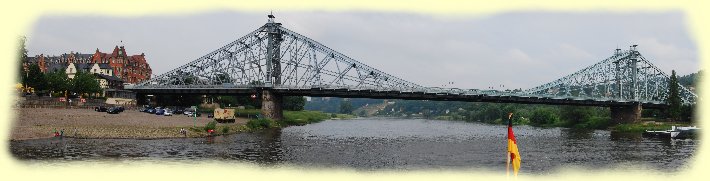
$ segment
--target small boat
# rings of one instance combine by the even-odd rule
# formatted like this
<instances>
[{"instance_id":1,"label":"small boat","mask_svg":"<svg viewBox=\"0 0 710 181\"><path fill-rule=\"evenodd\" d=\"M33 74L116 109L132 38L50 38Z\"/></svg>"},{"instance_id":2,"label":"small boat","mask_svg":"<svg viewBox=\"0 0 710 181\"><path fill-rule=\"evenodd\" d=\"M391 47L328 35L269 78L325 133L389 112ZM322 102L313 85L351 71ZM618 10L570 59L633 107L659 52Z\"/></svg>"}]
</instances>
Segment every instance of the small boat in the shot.
<instances>
[{"instance_id":1,"label":"small boat","mask_svg":"<svg viewBox=\"0 0 710 181\"><path fill-rule=\"evenodd\" d=\"M649 131L647 130L641 134L643 135L641 136L646 137L652 137L667 138L671 138L671 134L670 132L666 130L667 131Z\"/></svg>"},{"instance_id":2,"label":"small boat","mask_svg":"<svg viewBox=\"0 0 710 181\"><path fill-rule=\"evenodd\" d=\"M664 138L679 139L694 138L697 136L698 132L700 129L695 126L681 127L682 126L675 127L677 126L672 126L670 130L660 131L650 131L646 130L642 135L642 136L647 137L657 137Z\"/></svg>"},{"instance_id":3,"label":"small boat","mask_svg":"<svg viewBox=\"0 0 710 181\"><path fill-rule=\"evenodd\" d=\"M672 128L670 131L669 129L671 138L678 139L695 138L697 135L700 128L698 128L695 126L684 127L680 127L672 126Z\"/></svg>"}]
</instances>

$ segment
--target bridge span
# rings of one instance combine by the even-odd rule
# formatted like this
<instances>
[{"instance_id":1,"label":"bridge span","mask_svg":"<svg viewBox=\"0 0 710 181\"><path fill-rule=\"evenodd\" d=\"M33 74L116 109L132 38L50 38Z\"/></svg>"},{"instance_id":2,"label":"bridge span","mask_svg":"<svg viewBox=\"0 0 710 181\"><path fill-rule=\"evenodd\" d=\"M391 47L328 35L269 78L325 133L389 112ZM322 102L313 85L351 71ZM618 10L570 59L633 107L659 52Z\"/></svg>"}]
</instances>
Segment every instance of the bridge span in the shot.
<instances>
[{"instance_id":1,"label":"bridge span","mask_svg":"<svg viewBox=\"0 0 710 181\"><path fill-rule=\"evenodd\" d=\"M426 87L395 77L364 64L300 34L285 28L279 23L274 22L274 15L269 15L268 23L246 35L208 54L168 72L126 88L135 92L139 95L162 94L237 95L260 95L262 99L262 112L265 117L279 120L283 118L281 107L282 96L342 97L361 98L426 100L513 103L611 107L612 120L616 122L634 122L639 120L642 108L660 109L667 106L666 99L669 93L669 76L645 59L634 45L627 50L616 49L611 56L593 65L554 81L523 91L508 91ZM698 96L678 83L680 96L683 104L695 104Z\"/></svg>"}]
</instances>

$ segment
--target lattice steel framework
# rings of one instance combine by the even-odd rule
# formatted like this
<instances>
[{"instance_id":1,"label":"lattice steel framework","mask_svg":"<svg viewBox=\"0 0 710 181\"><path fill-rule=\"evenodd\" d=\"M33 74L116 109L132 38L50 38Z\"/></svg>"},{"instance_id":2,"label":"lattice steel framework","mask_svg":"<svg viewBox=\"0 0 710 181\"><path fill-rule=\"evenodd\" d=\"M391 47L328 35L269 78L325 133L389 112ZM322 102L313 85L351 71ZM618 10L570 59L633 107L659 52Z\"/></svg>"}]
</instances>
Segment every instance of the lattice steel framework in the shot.
<instances>
[{"instance_id":1,"label":"lattice steel framework","mask_svg":"<svg viewBox=\"0 0 710 181\"><path fill-rule=\"evenodd\" d=\"M541 102L557 100L630 102L657 104L665 104L668 91L669 77L653 65L638 52L635 45L626 51L616 50L614 55L600 62L557 80L522 92L513 92L493 90L424 87L388 74L368 66L327 47L309 38L282 27L280 23L275 23L271 14L269 22L248 34L204 56L168 72L126 88L135 90L144 89L247 89L260 88L283 89L311 89L318 88L334 90L363 90L408 93L484 97L488 96L499 97L539 98ZM695 104L698 96L679 84L682 103L687 104Z\"/></svg>"},{"instance_id":2,"label":"lattice steel framework","mask_svg":"<svg viewBox=\"0 0 710 181\"><path fill-rule=\"evenodd\" d=\"M282 27L280 23L275 23L271 15L269 22L245 36L187 64L143 82L136 84L135 88L147 89L152 88L245 88L260 87L283 88L308 88L347 87L368 88L384 90L420 89L422 86L398 78L368 66L329 48L309 38Z\"/></svg>"},{"instance_id":3,"label":"lattice steel framework","mask_svg":"<svg viewBox=\"0 0 710 181\"><path fill-rule=\"evenodd\" d=\"M525 93L542 97L566 97L578 99L587 99L601 101L607 100L648 103L660 103L665 104L668 94L669 76L653 65L636 50L636 45L632 45L629 50L623 51L620 48L615 51L614 55L604 60L565 77L543 85L524 91ZM681 100L685 104L695 104L698 96L678 83Z\"/></svg>"}]
</instances>

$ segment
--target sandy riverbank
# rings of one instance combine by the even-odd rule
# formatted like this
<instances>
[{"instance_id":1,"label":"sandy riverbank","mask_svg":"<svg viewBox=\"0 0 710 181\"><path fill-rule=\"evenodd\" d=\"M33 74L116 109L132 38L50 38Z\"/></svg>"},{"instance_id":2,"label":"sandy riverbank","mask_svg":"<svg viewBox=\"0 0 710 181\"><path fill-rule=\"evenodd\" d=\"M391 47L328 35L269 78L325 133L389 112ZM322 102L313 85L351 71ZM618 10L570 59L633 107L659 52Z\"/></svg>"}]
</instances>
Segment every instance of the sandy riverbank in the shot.
<instances>
[{"instance_id":1,"label":"sandy riverbank","mask_svg":"<svg viewBox=\"0 0 710 181\"><path fill-rule=\"evenodd\" d=\"M64 136L83 138L136 138L143 139L160 138L183 137L179 132L180 128L188 128L193 126L193 118L184 115L164 116L159 116L140 112L133 110L127 110L119 114L108 114L104 112L96 112L92 110L82 109L27 108L14 108L15 118L13 123L10 138L12 140L20 140L44 138L48 138L53 136L53 129L59 130L64 129ZM245 125L248 120L239 117L234 123L221 123L217 126L228 126L232 132ZM203 115L202 117L198 117L194 122L199 128L214 120ZM205 134L192 131L189 131L187 137L194 137L205 136Z\"/></svg>"}]
</instances>

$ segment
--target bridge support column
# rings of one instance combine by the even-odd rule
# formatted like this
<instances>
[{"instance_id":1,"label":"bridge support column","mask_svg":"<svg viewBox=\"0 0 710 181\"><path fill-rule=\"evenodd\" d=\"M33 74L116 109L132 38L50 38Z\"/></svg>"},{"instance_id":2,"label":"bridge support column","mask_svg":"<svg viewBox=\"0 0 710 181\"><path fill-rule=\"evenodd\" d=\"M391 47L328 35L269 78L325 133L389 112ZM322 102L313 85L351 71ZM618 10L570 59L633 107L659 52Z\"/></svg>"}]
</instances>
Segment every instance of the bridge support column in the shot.
<instances>
[{"instance_id":1,"label":"bridge support column","mask_svg":"<svg viewBox=\"0 0 710 181\"><path fill-rule=\"evenodd\" d=\"M629 123L634 123L639 121L641 117L641 111L642 109L641 104L637 103L632 104L634 105L628 106L624 106L612 107L610 108L611 114L611 119L612 123L616 124Z\"/></svg>"},{"instance_id":2,"label":"bridge support column","mask_svg":"<svg viewBox=\"0 0 710 181\"><path fill-rule=\"evenodd\" d=\"M262 106L261 110L262 114L265 118L267 118L275 120L283 120L283 115L282 104L283 96L275 94L270 90L266 89L267 90L262 90Z\"/></svg>"}]
</instances>

